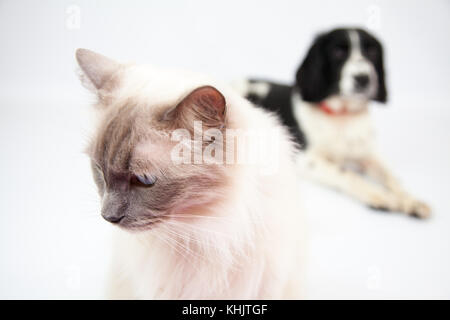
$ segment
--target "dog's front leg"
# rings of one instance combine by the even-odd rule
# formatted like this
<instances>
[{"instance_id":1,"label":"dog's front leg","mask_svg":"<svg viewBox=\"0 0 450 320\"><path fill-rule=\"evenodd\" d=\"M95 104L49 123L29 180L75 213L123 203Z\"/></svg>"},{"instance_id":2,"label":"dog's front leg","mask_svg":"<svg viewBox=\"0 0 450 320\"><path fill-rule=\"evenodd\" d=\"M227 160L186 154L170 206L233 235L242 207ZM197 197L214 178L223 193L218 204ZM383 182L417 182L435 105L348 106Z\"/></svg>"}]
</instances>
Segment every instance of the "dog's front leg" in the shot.
<instances>
[{"instance_id":1,"label":"dog's front leg","mask_svg":"<svg viewBox=\"0 0 450 320\"><path fill-rule=\"evenodd\" d=\"M430 216L431 211L428 205L421 201L415 198L405 191L401 184L391 172L377 156L371 156L363 161L364 170L366 175L377 181L388 190L396 195L400 199L401 207L399 210L407 214L421 218L426 218Z\"/></svg>"},{"instance_id":2,"label":"dog's front leg","mask_svg":"<svg viewBox=\"0 0 450 320\"><path fill-rule=\"evenodd\" d=\"M307 152L299 155L298 162L301 174L308 179L313 180L327 186L343 192L375 209L391 211L401 211L401 202L397 195L378 184L372 182L361 175L351 170L346 170L342 165L313 152Z\"/></svg>"}]
</instances>

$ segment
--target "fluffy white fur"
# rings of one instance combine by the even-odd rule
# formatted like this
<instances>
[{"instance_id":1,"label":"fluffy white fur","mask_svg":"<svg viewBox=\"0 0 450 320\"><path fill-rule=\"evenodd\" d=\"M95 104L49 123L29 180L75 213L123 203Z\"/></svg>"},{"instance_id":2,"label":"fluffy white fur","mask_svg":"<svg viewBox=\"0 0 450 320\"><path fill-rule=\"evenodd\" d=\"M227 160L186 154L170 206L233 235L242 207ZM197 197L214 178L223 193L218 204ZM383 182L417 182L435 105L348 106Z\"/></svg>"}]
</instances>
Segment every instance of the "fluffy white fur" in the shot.
<instances>
[{"instance_id":1,"label":"fluffy white fur","mask_svg":"<svg viewBox=\"0 0 450 320\"><path fill-rule=\"evenodd\" d=\"M328 115L315 106L303 101L298 93L294 93L293 97L294 111L298 122L302 128L308 135L308 152L315 153L342 163L351 159L362 159L371 156L375 151L374 136L375 138L374 130L367 105L367 103L361 103L360 111L346 116L333 117ZM331 105L328 101L334 98L327 100L327 104Z\"/></svg>"},{"instance_id":2,"label":"fluffy white fur","mask_svg":"<svg viewBox=\"0 0 450 320\"><path fill-rule=\"evenodd\" d=\"M267 299L298 298L302 297L303 283L304 224L296 178L292 143L285 130L275 117L252 105L226 86L203 76L177 71L168 71L142 65L122 65L115 75L121 82L114 90L97 90L100 97L100 113L103 113L105 101L125 101L130 98L149 108L166 108L174 105L187 93L202 85L213 85L223 94L227 102L227 114L230 129L265 130L269 128L275 130L280 136L278 147L278 170L272 174L263 174L258 165L232 164L226 168L231 180L229 188L224 189L222 197L224 201L203 207L194 214L177 215L147 231L132 233L119 229L115 230L114 255L108 297L113 298L165 299ZM138 153L150 152L144 144L139 147Z\"/></svg>"}]
</instances>

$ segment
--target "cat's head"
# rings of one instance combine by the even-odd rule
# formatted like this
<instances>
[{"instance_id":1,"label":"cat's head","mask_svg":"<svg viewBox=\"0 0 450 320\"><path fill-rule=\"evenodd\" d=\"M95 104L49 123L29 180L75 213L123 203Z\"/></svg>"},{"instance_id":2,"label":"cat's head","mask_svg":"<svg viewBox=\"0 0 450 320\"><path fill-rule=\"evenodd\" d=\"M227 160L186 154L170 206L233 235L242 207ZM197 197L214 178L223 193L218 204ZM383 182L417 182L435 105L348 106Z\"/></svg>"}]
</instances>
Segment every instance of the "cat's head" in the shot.
<instances>
[{"instance_id":1,"label":"cat's head","mask_svg":"<svg viewBox=\"0 0 450 320\"><path fill-rule=\"evenodd\" d=\"M100 113L100 121L96 133L88 148L88 153L91 159L93 175L102 200L101 214L108 221L130 230L144 230L172 215L189 214L208 214L203 211L220 202L228 180L225 166L193 163L175 164L172 159L173 148L179 143L170 138L173 130L178 129L194 134L194 121L201 121L204 128L224 130L227 124L227 104L221 92L207 83L205 79L177 73L159 71L149 66L129 65L121 64L101 55L85 49L79 49L76 53L76 58L81 69L83 82L98 96L97 108ZM208 145L222 142L211 140L200 146L201 149Z\"/></svg>"}]
</instances>

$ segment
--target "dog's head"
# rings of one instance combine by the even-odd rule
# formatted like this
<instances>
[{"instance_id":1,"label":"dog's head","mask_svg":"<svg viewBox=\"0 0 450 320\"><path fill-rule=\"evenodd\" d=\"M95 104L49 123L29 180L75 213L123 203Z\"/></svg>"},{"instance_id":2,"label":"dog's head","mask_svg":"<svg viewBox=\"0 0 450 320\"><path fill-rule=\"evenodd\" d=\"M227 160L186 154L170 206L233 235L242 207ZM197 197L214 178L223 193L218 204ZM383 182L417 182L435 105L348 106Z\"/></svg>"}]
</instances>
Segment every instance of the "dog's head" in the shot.
<instances>
[{"instance_id":1,"label":"dog's head","mask_svg":"<svg viewBox=\"0 0 450 320\"><path fill-rule=\"evenodd\" d=\"M320 102L330 96L335 95L349 99L372 100L386 103L387 95L385 86L382 45L374 36L361 29L336 29L320 35L316 38L298 71L296 77L297 85L304 100L310 102Z\"/></svg>"}]
</instances>

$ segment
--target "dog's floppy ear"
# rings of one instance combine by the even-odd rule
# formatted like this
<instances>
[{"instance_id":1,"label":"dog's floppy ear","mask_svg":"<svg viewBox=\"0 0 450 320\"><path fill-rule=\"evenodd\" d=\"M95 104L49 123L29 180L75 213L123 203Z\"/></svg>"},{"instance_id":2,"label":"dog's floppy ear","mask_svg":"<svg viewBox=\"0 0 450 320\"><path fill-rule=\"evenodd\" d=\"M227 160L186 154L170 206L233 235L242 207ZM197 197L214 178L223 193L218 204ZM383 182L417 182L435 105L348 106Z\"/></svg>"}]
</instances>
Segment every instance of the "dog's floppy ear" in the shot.
<instances>
[{"instance_id":1,"label":"dog's floppy ear","mask_svg":"<svg viewBox=\"0 0 450 320\"><path fill-rule=\"evenodd\" d=\"M327 63L324 49L325 39L325 35L319 35L315 40L308 52L296 75L296 81L303 100L310 102L320 102L329 95L329 85L327 81L327 71L326 73Z\"/></svg>"},{"instance_id":2,"label":"dog's floppy ear","mask_svg":"<svg viewBox=\"0 0 450 320\"><path fill-rule=\"evenodd\" d=\"M380 56L378 60L375 65L376 72L378 77L378 86L377 93L373 99L373 100L378 101L384 103L387 101L387 92L385 82L385 76L383 58L383 54L381 44L379 44Z\"/></svg>"}]
</instances>

